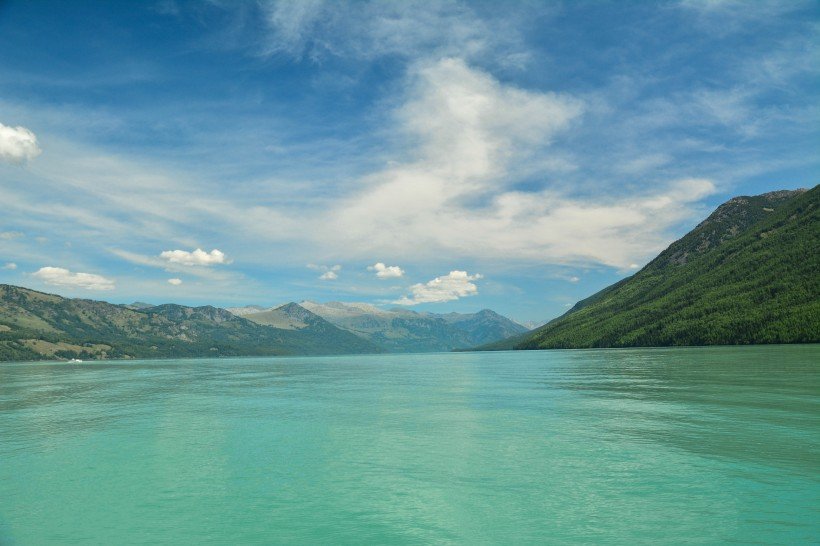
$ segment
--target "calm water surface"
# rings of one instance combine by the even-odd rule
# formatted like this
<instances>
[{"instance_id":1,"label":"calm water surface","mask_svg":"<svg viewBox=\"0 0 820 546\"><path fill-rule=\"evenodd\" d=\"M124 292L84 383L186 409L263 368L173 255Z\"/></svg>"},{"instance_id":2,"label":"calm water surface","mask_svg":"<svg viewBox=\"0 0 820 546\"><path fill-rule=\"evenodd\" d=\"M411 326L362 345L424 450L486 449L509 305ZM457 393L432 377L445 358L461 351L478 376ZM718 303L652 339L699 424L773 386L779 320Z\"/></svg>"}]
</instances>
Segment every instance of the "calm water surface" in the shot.
<instances>
[{"instance_id":1,"label":"calm water surface","mask_svg":"<svg viewBox=\"0 0 820 546\"><path fill-rule=\"evenodd\" d=\"M820 535L820 346L664 349L379 356L110 362L77 364L21 363L0 365L0 544L38 545L63 544L414 543L654 543L661 542L818 543Z\"/></svg>"}]
</instances>

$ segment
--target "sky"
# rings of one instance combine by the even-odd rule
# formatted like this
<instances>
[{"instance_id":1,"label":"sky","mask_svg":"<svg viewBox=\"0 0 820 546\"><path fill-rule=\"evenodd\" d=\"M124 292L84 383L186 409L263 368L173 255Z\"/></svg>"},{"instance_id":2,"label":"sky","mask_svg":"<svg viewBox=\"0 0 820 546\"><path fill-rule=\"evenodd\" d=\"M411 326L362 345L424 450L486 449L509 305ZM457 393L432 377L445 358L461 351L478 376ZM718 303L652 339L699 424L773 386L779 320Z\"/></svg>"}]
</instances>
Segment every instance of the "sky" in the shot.
<instances>
[{"instance_id":1,"label":"sky","mask_svg":"<svg viewBox=\"0 0 820 546\"><path fill-rule=\"evenodd\" d=\"M355 301L434 312L494 310L522 322L541 322L564 313L569 306L637 270L731 196L815 186L820 178L820 1L685 0L650 2L270 1L47 2L0 1L0 259L0 282L76 297L131 302L266 306L293 301Z\"/></svg>"}]
</instances>

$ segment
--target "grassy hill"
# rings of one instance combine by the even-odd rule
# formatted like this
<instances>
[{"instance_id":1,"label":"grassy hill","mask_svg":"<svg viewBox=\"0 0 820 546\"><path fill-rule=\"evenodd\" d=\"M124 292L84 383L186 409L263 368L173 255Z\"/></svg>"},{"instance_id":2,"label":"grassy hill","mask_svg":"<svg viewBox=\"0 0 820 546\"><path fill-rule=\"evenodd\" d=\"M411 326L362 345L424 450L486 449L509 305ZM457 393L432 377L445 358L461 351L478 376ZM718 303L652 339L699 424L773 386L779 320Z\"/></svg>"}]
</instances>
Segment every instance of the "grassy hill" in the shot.
<instances>
[{"instance_id":1,"label":"grassy hill","mask_svg":"<svg viewBox=\"0 0 820 546\"><path fill-rule=\"evenodd\" d=\"M305 354L334 354L378 352L378 348L353 335L334 328L294 330L273 328L234 315L223 309L207 306L195 308L171 304L139 308L83 299L70 299L10 285L0 285L0 360L33 360L49 358L83 358L187 357Z\"/></svg>"},{"instance_id":2,"label":"grassy hill","mask_svg":"<svg viewBox=\"0 0 820 546\"><path fill-rule=\"evenodd\" d=\"M488 349L529 349L820 342L820 186L807 191L782 191L751 197L737 197L725 203L691 232L674 243L639 272L576 304L570 311L533 332L483 348Z\"/></svg>"}]
</instances>

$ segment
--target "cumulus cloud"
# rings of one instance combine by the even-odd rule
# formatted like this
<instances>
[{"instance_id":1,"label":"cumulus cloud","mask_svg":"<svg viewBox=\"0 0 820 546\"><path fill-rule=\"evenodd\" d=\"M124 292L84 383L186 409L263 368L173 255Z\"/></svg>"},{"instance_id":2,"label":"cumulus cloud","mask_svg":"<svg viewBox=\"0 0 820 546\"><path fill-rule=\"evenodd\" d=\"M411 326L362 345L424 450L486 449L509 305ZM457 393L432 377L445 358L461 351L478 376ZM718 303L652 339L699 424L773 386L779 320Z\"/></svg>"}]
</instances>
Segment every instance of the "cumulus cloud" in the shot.
<instances>
[{"instance_id":1,"label":"cumulus cloud","mask_svg":"<svg viewBox=\"0 0 820 546\"><path fill-rule=\"evenodd\" d=\"M0 122L0 160L14 164L23 164L32 159L40 155L41 151L34 133L28 129L21 126L13 127L4 125Z\"/></svg>"},{"instance_id":2,"label":"cumulus cloud","mask_svg":"<svg viewBox=\"0 0 820 546\"><path fill-rule=\"evenodd\" d=\"M334 280L338 279L338 272L342 269L342 265L332 265L332 266L313 264L308 264L307 267L314 270L323 272L319 277L320 280Z\"/></svg>"},{"instance_id":3,"label":"cumulus cloud","mask_svg":"<svg viewBox=\"0 0 820 546\"><path fill-rule=\"evenodd\" d=\"M462 297L478 295L478 287L472 282L482 278L481 274L470 275L465 271L454 270L445 276L437 277L427 283L410 286L411 295L401 298L393 303L403 305L414 305L422 303L436 303L456 300Z\"/></svg>"},{"instance_id":4,"label":"cumulus cloud","mask_svg":"<svg viewBox=\"0 0 820 546\"><path fill-rule=\"evenodd\" d=\"M168 283L174 286L178 286L182 284L183 282L181 279L177 278L171 278L167 280Z\"/></svg>"},{"instance_id":5,"label":"cumulus cloud","mask_svg":"<svg viewBox=\"0 0 820 546\"><path fill-rule=\"evenodd\" d=\"M114 281L100 275L80 272L74 273L67 269L58 267L43 267L32 275L47 284L61 286L77 288L82 288L90 290L112 290L116 287Z\"/></svg>"},{"instance_id":6,"label":"cumulus cloud","mask_svg":"<svg viewBox=\"0 0 820 546\"><path fill-rule=\"evenodd\" d=\"M4 265L0 269L7 270L13 270L17 269L17 264L13 262L9 262Z\"/></svg>"},{"instance_id":7,"label":"cumulus cloud","mask_svg":"<svg viewBox=\"0 0 820 546\"><path fill-rule=\"evenodd\" d=\"M180 250L174 250L164 251L160 254L160 258L166 260L170 263L188 266L209 266L217 264L226 264L231 262L226 259L225 254L217 249L207 252L199 248L191 252Z\"/></svg>"},{"instance_id":8,"label":"cumulus cloud","mask_svg":"<svg viewBox=\"0 0 820 546\"><path fill-rule=\"evenodd\" d=\"M379 262L367 268L370 271L375 271L378 278L401 278L404 274L404 270L397 266L386 266L383 262Z\"/></svg>"}]
</instances>

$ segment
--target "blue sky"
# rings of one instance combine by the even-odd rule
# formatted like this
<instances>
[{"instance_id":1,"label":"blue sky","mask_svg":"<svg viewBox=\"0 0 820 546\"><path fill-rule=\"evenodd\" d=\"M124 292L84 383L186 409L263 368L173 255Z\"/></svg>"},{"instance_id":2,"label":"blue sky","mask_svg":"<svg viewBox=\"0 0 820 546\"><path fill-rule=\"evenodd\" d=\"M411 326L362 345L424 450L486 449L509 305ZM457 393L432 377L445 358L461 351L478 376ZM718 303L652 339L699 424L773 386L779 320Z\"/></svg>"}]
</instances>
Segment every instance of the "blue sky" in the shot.
<instances>
[{"instance_id":1,"label":"blue sky","mask_svg":"<svg viewBox=\"0 0 820 546\"><path fill-rule=\"evenodd\" d=\"M820 5L815 1L533 2L246 2L0 2L0 172L0 282L95 299L220 305L273 304L302 299L360 301L439 312L493 309L523 322L554 318L574 302L635 271L730 196L815 185L818 180Z\"/></svg>"}]
</instances>

